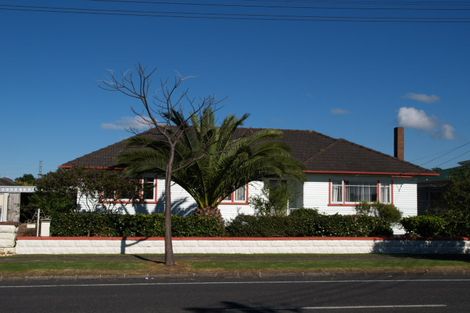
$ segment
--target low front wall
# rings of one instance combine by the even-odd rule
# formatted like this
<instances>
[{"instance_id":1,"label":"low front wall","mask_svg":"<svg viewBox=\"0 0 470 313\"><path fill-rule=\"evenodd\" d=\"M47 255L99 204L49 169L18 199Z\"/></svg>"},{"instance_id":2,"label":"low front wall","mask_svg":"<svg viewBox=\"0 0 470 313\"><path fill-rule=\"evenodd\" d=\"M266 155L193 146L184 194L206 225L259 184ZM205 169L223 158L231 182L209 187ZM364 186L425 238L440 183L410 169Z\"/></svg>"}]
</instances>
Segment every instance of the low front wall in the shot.
<instances>
[{"instance_id":1,"label":"low front wall","mask_svg":"<svg viewBox=\"0 0 470 313\"><path fill-rule=\"evenodd\" d=\"M15 245L15 241L17 229L17 226L11 223L3 223L1 224L0 225L0 248L13 248Z\"/></svg>"},{"instance_id":2,"label":"low front wall","mask_svg":"<svg viewBox=\"0 0 470 313\"><path fill-rule=\"evenodd\" d=\"M437 240L433 241L413 240L401 240L381 238L347 238L303 237L301 238L173 238L174 252L178 254L272 254L280 253L313 254L351 254L384 253L429 254L470 254L470 240ZM21 237L17 239L16 248L16 254L160 254L164 253L164 238L76 237Z\"/></svg>"}]
</instances>

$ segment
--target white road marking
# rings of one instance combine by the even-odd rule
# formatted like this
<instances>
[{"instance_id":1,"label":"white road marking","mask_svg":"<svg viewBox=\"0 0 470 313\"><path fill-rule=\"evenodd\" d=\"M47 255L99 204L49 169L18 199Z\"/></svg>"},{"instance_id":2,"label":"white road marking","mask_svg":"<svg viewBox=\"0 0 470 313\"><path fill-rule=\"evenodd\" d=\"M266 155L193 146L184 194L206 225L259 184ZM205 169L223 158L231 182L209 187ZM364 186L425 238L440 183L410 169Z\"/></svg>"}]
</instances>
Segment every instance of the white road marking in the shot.
<instances>
[{"instance_id":1,"label":"white road marking","mask_svg":"<svg viewBox=\"0 0 470 313\"><path fill-rule=\"evenodd\" d=\"M354 280L328 280L282 281L223 281L189 282L144 282L112 283L90 283L60 284L16 285L0 285L0 289L17 288L51 288L74 287L118 287L141 286L154 286L193 285L250 285L273 284L319 284L356 283L400 283L407 282L411 283L418 282L436 283L445 282L470 282L470 279L391 279L367 279L363 280L358 279Z\"/></svg>"},{"instance_id":2,"label":"white road marking","mask_svg":"<svg viewBox=\"0 0 470 313\"><path fill-rule=\"evenodd\" d=\"M402 308L406 309L407 308L436 308L447 307L447 305L443 304L424 304L422 305L389 305L359 306L323 306L305 307L299 308L302 310L343 310L364 309L398 309Z\"/></svg>"}]
</instances>

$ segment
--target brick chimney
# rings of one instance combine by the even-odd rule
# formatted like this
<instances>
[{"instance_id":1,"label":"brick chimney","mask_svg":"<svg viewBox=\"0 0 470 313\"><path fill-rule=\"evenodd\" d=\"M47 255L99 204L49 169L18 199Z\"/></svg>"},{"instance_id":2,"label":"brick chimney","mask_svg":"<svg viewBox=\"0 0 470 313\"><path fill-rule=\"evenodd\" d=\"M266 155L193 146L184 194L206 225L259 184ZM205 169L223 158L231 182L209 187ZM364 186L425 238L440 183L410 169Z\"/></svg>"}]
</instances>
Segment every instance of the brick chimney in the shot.
<instances>
[{"instance_id":1,"label":"brick chimney","mask_svg":"<svg viewBox=\"0 0 470 313\"><path fill-rule=\"evenodd\" d=\"M400 160L404 160L404 144L405 146L404 137L404 128L402 127L395 127L394 130L394 157L399 159Z\"/></svg>"}]
</instances>

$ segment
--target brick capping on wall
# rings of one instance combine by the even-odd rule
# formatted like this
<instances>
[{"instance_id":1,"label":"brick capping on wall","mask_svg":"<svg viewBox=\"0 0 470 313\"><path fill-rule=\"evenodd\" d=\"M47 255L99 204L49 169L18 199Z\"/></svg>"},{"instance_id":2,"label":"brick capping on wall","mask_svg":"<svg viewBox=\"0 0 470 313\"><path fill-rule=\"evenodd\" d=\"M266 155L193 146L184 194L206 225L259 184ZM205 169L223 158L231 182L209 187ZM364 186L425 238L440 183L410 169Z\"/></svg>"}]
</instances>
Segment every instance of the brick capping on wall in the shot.
<instances>
[{"instance_id":1,"label":"brick capping on wall","mask_svg":"<svg viewBox=\"0 0 470 313\"><path fill-rule=\"evenodd\" d=\"M228 241L232 240L241 241L295 241L323 240L325 241L332 240L338 241L345 240L343 241L354 240L366 240L409 241L411 242L416 241L433 241L433 239L415 239L395 237L173 237L172 239L176 241L194 240L217 241ZM139 240L152 240L156 241L160 240L164 240L164 237L111 237L95 236L85 237L87 236L79 237L51 237L19 236L16 240ZM470 237L463 237L459 238L444 238L434 239L434 241L469 241Z\"/></svg>"},{"instance_id":2,"label":"brick capping on wall","mask_svg":"<svg viewBox=\"0 0 470 313\"><path fill-rule=\"evenodd\" d=\"M294 241L305 240L303 241L316 240L394 240L394 238L384 237L173 237L173 240L178 241L190 240L192 241L196 240L215 241L230 241L234 240L239 241ZM156 240L154 241L164 240L164 237L98 237L100 236L92 237L44 237L22 236L17 238L17 240Z\"/></svg>"}]
</instances>

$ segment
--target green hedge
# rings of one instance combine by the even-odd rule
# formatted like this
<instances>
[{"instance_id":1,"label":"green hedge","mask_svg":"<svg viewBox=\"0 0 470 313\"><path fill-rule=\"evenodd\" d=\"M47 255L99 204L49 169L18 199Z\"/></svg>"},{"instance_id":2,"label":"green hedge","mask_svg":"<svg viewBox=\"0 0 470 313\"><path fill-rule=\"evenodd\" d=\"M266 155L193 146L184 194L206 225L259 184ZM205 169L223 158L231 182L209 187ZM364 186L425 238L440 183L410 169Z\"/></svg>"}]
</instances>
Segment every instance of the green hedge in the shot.
<instances>
[{"instance_id":1,"label":"green hedge","mask_svg":"<svg viewBox=\"0 0 470 313\"><path fill-rule=\"evenodd\" d=\"M444 235L447 224L443 218L436 216L423 215L421 216L417 216L402 218L401 222L407 234L420 236L421 237L438 237Z\"/></svg>"},{"instance_id":2,"label":"green hedge","mask_svg":"<svg viewBox=\"0 0 470 313\"><path fill-rule=\"evenodd\" d=\"M430 215L425 215L403 218L401 223L408 235L424 238L437 238L441 237L448 238L453 238L466 237L470 235L470 220L468 216L460 215L455 215L450 213L443 217Z\"/></svg>"},{"instance_id":3,"label":"green hedge","mask_svg":"<svg viewBox=\"0 0 470 313\"><path fill-rule=\"evenodd\" d=\"M250 216L240 215L224 228L223 224L218 218L194 215L185 217L177 216L172 216L172 232L174 237L211 237L228 235L234 237L291 237L314 236L346 236L350 237L373 236L388 236L393 234L389 224L376 217L352 215L321 215L316 210L304 209L298 209L288 216ZM76 236L157 237L164 236L164 216L160 214L146 215L142 214L132 215L88 212L84 213L65 213L53 215L51 223L51 236Z\"/></svg>"},{"instance_id":4,"label":"green hedge","mask_svg":"<svg viewBox=\"0 0 470 313\"><path fill-rule=\"evenodd\" d=\"M445 228L445 232L447 236L454 237L470 237L470 212L463 210L449 210L441 217L447 222Z\"/></svg>"},{"instance_id":5,"label":"green hedge","mask_svg":"<svg viewBox=\"0 0 470 313\"><path fill-rule=\"evenodd\" d=\"M52 216L51 223L51 236L114 236L159 237L164 236L164 216L161 214L154 214L146 215L142 214L132 215L87 212L85 213L65 213ZM176 237L187 237L202 236L207 237L224 235L224 224L217 218L202 216L190 216L186 217L176 216L172 216L172 234Z\"/></svg>"},{"instance_id":6,"label":"green hedge","mask_svg":"<svg viewBox=\"0 0 470 313\"><path fill-rule=\"evenodd\" d=\"M393 233L388 223L379 218L367 216L349 215L322 215L314 210L306 209L300 209L295 211L290 216L251 216L241 215L236 217L226 228L226 232L228 236L241 237L289 237L316 236L344 236L351 237L374 236L391 236Z\"/></svg>"}]
</instances>

